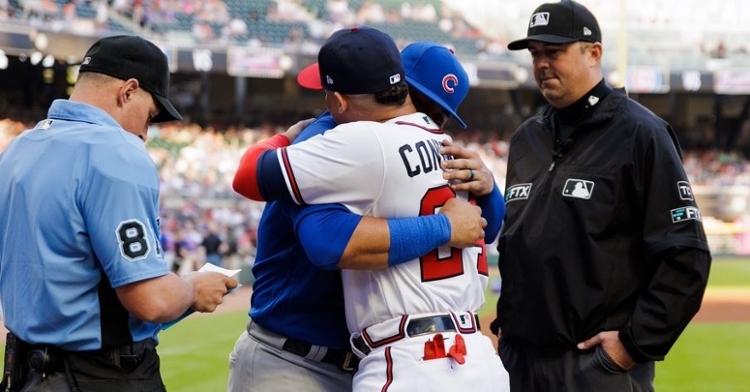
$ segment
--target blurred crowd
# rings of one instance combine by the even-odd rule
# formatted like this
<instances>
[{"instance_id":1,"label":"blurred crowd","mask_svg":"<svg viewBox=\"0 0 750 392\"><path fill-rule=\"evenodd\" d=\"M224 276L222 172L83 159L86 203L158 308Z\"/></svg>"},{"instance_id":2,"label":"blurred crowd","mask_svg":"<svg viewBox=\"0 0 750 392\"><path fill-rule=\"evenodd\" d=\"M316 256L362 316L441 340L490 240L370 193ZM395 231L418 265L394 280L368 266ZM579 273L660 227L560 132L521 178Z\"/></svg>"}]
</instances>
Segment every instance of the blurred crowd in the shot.
<instances>
[{"instance_id":1,"label":"blurred crowd","mask_svg":"<svg viewBox=\"0 0 750 392\"><path fill-rule=\"evenodd\" d=\"M18 0L14 2L6 0L0 0L0 21L19 21L32 27L47 29L57 32L62 31L79 34L91 34L107 32L109 28L109 0ZM12 3L16 3L19 7L14 7Z\"/></svg>"},{"instance_id":2,"label":"blurred crowd","mask_svg":"<svg viewBox=\"0 0 750 392\"><path fill-rule=\"evenodd\" d=\"M315 52L320 44L334 31L344 27L367 24L387 24L409 27L409 23L420 23L439 28L446 36L456 40L476 40L477 52L485 52L497 49L505 53L504 43L496 45L478 28L470 24L460 12L437 1L423 0L416 1L308 0L274 0L262 1L230 0L17 0L14 5L7 0L0 0L0 21L14 21L45 30L64 31L81 34L142 33L149 30L157 34L166 34L170 32L186 32L195 42L226 44L232 42L253 46L276 45ZM269 33L250 28L253 24L267 23L294 24L280 40L265 35Z\"/></svg>"},{"instance_id":3,"label":"blurred crowd","mask_svg":"<svg viewBox=\"0 0 750 392\"><path fill-rule=\"evenodd\" d=\"M746 156L739 152L720 151L712 149L702 150L685 151L683 159L683 163L687 171L692 184L699 186L705 185L718 186L750 186L750 162Z\"/></svg>"},{"instance_id":4,"label":"blurred crowd","mask_svg":"<svg viewBox=\"0 0 750 392\"><path fill-rule=\"evenodd\" d=\"M224 44L235 43L253 46L282 46L287 49L312 53L331 32L343 27L366 24L386 24L408 30L402 40L425 39L422 32L408 32L409 28L418 25L421 31L434 26L446 39L431 38L454 48L462 54L493 58L511 56L505 47L509 38L525 28L525 17L534 5L518 0L506 0L495 11L494 22L479 22L484 15L465 14L447 1L429 0L405 1L391 0L72 0L0 0L0 22L20 22L36 28L82 34L130 33L144 34L149 31L158 35L184 31L194 42ZM704 2L697 0L675 0L641 3L630 1L613 6L609 0L587 0L586 4L598 15L602 26L609 26L608 34L616 34L621 21L626 20L634 42L645 36L650 38L649 45L634 46L632 56L663 58L667 62L687 56L722 64L728 60L745 61L749 53L744 38L747 27L742 23L750 14L750 3L742 0L726 0L722 2ZM269 37L270 32L251 28L259 23L293 24L285 30L283 37Z\"/></svg>"}]
</instances>

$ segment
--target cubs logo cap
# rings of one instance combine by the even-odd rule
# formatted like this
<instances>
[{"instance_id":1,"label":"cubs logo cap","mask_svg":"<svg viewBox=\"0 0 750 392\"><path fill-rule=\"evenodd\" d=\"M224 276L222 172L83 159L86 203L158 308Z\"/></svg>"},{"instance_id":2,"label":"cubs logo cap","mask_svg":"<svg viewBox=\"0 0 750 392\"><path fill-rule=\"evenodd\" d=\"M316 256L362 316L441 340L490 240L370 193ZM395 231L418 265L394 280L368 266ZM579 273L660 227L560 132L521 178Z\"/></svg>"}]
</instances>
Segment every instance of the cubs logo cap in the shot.
<instances>
[{"instance_id":1,"label":"cubs logo cap","mask_svg":"<svg viewBox=\"0 0 750 392\"><path fill-rule=\"evenodd\" d=\"M533 13L530 19L526 38L508 43L508 50L520 50L528 48L529 41L538 41L551 44L564 44L577 41L596 42L601 42L601 31L595 16L584 6L574 1L564 0L557 3L546 3L539 6Z\"/></svg>"},{"instance_id":2,"label":"cubs logo cap","mask_svg":"<svg viewBox=\"0 0 750 392\"><path fill-rule=\"evenodd\" d=\"M382 31L364 26L336 31L324 42L319 51L317 63L307 67L298 74L297 81L303 87L315 90L323 89L344 94L371 94L384 91L404 80L404 68L398 48L392 37Z\"/></svg>"},{"instance_id":3,"label":"cubs logo cap","mask_svg":"<svg viewBox=\"0 0 750 392\"><path fill-rule=\"evenodd\" d=\"M126 35L119 35L102 38L93 44L86 53L79 69L79 73L86 72L92 72L104 74L122 80L133 78L137 79L141 87L150 93L161 107L158 115L152 119L151 123L156 123L183 119L181 115L168 100L170 73L166 54L154 44L138 36Z\"/></svg>"},{"instance_id":4,"label":"cubs logo cap","mask_svg":"<svg viewBox=\"0 0 750 392\"><path fill-rule=\"evenodd\" d=\"M407 45L401 52L401 56L404 66L407 84L438 104L450 114L459 124L462 128L466 129L468 125L455 112L468 93L469 89L469 78L467 73L452 50L439 44L427 42L418 42Z\"/></svg>"}]
</instances>

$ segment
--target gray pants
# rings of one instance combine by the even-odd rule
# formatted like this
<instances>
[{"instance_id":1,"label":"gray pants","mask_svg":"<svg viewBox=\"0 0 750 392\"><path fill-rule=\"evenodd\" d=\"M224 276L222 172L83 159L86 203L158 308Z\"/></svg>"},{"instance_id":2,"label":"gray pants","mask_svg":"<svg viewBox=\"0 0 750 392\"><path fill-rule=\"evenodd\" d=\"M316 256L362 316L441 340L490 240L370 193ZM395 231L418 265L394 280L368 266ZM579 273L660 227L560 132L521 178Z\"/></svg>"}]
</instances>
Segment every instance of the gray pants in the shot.
<instances>
[{"instance_id":1,"label":"gray pants","mask_svg":"<svg viewBox=\"0 0 750 392\"><path fill-rule=\"evenodd\" d=\"M627 371L618 368L600 347L584 352L573 349L553 349L535 348L512 343L503 338L499 345L500 358L509 374L511 391L538 392L654 392L653 382L655 374L654 362L639 364Z\"/></svg>"},{"instance_id":2,"label":"gray pants","mask_svg":"<svg viewBox=\"0 0 750 392\"><path fill-rule=\"evenodd\" d=\"M341 370L337 365L314 361L282 349L286 338L264 328L250 320L247 329L238 339L232 352L229 357L230 370L228 388L228 392L283 392L294 391L317 392L352 392L352 374Z\"/></svg>"}]
</instances>

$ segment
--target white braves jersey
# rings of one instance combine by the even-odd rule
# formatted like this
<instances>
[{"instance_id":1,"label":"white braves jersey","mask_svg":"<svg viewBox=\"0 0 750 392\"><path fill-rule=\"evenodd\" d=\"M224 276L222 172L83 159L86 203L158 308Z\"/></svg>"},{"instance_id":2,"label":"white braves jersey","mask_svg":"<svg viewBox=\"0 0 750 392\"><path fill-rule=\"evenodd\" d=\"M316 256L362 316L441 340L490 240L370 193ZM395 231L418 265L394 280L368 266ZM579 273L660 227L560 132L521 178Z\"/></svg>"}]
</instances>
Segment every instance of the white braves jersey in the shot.
<instances>
[{"instance_id":1,"label":"white braves jersey","mask_svg":"<svg viewBox=\"0 0 750 392\"><path fill-rule=\"evenodd\" d=\"M448 199L456 196L443 178L440 163L442 159L453 159L439 154L442 140L449 139L426 114L416 113L393 119L385 123L363 121L340 125L320 136L312 138L305 142L277 150L277 155L283 169L287 186L295 201L301 204L341 203L357 214L386 218L411 217L432 214L438 211ZM482 244L474 247L461 250L445 246L422 257L387 269L369 271L351 270L342 271L347 321L350 332L359 331L373 324L401 316L452 311L477 311L485 301L484 294L488 279L486 255ZM466 200L466 192L457 196Z\"/></svg>"}]
</instances>

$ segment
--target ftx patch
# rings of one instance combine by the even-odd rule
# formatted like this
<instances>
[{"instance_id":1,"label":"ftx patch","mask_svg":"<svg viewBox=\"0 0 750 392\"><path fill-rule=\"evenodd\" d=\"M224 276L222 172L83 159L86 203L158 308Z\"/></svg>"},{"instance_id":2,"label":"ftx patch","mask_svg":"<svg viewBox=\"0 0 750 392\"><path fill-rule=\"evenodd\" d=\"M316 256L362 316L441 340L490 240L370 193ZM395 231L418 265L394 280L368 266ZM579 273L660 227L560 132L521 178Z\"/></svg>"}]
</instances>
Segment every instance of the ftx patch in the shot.
<instances>
[{"instance_id":1,"label":"ftx patch","mask_svg":"<svg viewBox=\"0 0 750 392\"><path fill-rule=\"evenodd\" d=\"M701 221L701 216L700 212L698 208L694 206L687 206L671 210L671 215L673 223L677 223L686 220L692 220Z\"/></svg>"}]
</instances>

